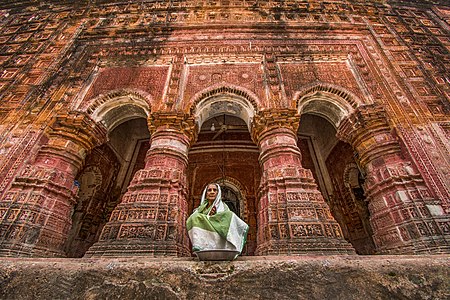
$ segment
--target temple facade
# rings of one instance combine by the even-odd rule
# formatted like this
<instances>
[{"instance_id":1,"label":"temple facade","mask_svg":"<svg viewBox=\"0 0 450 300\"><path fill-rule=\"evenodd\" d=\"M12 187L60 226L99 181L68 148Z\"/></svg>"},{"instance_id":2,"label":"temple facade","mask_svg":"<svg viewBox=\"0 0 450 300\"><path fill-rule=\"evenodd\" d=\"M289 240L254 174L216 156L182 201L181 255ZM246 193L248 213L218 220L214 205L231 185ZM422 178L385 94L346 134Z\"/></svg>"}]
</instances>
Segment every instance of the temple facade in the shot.
<instances>
[{"instance_id":1,"label":"temple facade","mask_svg":"<svg viewBox=\"0 0 450 300\"><path fill-rule=\"evenodd\" d=\"M49 257L192 256L185 221L199 202L202 190L209 182L219 182L228 206L251 227L243 255L430 254L450 253L450 6L447 1L335 0L262 0L24 1L0 3L0 256Z\"/></svg>"}]
</instances>

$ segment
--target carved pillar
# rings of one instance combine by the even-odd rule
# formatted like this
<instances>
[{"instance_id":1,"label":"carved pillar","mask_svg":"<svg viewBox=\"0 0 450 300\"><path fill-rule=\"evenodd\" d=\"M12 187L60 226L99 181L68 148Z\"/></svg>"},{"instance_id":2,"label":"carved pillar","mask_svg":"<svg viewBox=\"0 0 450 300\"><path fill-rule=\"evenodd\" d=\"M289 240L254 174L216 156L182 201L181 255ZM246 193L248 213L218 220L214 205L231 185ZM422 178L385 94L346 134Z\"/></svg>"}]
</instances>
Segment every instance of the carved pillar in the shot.
<instances>
[{"instance_id":1,"label":"carved pillar","mask_svg":"<svg viewBox=\"0 0 450 300\"><path fill-rule=\"evenodd\" d=\"M71 112L70 114L56 117L48 132L48 142L39 150L33 163L26 166L13 182L9 191L5 192L0 202L0 256L41 256L45 257L56 256L61 257L65 256L63 249L68 232L71 226L71 215L76 199L77 186L74 185L74 180L84 161L86 154L95 146L105 141L106 133L104 128L96 124L85 114L78 112Z\"/></svg>"},{"instance_id":2,"label":"carved pillar","mask_svg":"<svg viewBox=\"0 0 450 300\"><path fill-rule=\"evenodd\" d=\"M358 153L360 164L366 173L365 190L376 247L378 253L430 253L449 252L449 216L445 215L439 200L433 198L416 167L409 158L408 154L403 155L400 144L394 130L388 124L386 112L378 104L360 106L354 113L342 121L338 129L337 137L351 144Z\"/></svg>"},{"instance_id":3,"label":"carved pillar","mask_svg":"<svg viewBox=\"0 0 450 300\"><path fill-rule=\"evenodd\" d=\"M260 163L262 170L262 176L259 190L258 217L257 255L319 254L353 254L354 250L350 244L345 241L340 227L331 214L329 209L318 189L310 170L303 168L301 164L301 155L297 143L297 134L299 116L292 110L267 110L254 117L252 135L260 150Z\"/></svg>"},{"instance_id":4,"label":"carved pillar","mask_svg":"<svg viewBox=\"0 0 450 300\"><path fill-rule=\"evenodd\" d=\"M136 173L120 203L113 211L109 221L103 229L99 241L88 250L85 257L114 256L179 256L190 255L189 244L185 226L187 210L187 180L186 175L188 160L188 151L196 131L194 127L194 121L183 114L171 113L153 113L149 119L151 136L150 148L146 156L145 167Z\"/></svg>"}]
</instances>

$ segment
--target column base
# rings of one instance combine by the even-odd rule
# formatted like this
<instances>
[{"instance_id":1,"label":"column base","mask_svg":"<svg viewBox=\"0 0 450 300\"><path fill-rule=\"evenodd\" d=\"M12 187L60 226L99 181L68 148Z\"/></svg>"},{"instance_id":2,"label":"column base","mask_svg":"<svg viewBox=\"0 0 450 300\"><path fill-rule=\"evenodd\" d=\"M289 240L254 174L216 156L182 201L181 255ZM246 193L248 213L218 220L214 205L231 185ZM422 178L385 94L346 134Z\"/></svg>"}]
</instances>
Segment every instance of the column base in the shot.
<instances>
[{"instance_id":1,"label":"column base","mask_svg":"<svg viewBox=\"0 0 450 300\"><path fill-rule=\"evenodd\" d=\"M2 242L0 246L0 257L32 257L55 258L64 258L68 256L62 251L57 251L48 249L44 247L40 247L35 245L20 243Z\"/></svg>"},{"instance_id":2,"label":"column base","mask_svg":"<svg viewBox=\"0 0 450 300\"><path fill-rule=\"evenodd\" d=\"M306 239L286 240L275 240L263 243L257 246L255 254L260 256L263 255L354 255L356 254L351 244L346 241L341 239L319 238L304 238Z\"/></svg>"},{"instance_id":3,"label":"column base","mask_svg":"<svg viewBox=\"0 0 450 300\"><path fill-rule=\"evenodd\" d=\"M374 240L378 254L443 254L450 253L450 242L449 221L447 216L424 217L426 210L422 209L422 214L408 220L404 220L392 226L381 228L374 232ZM377 218L371 221L376 224ZM416 210L410 209L418 214ZM407 211L406 208L402 210ZM393 212L392 215L396 216Z\"/></svg>"},{"instance_id":4,"label":"column base","mask_svg":"<svg viewBox=\"0 0 450 300\"><path fill-rule=\"evenodd\" d=\"M5 257L67 257L67 256L64 250L64 236L61 232L50 230L46 227L40 226L26 222L22 223L16 221L13 223L9 222L9 224L5 222L0 230L0 256ZM55 220L49 215L47 222ZM42 213L40 217L44 216Z\"/></svg>"},{"instance_id":5,"label":"column base","mask_svg":"<svg viewBox=\"0 0 450 300\"><path fill-rule=\"evenodd\" d=\"M402 243L401 245L380 247L377 248L377 254L381 254L385 255L390 254L403 254L401 255L410 254L420 255L429 254L450 254L450 245L448 241L450 238L447 239L441 236L437 237L432 237L422 238L418 240L414 240Z\"/></svg>"},{"instance_id":6,"label":"column base","mask_svg":"<svg viewBox=\"0 0 450 300\"><path fill-rule=\"evenodd\" d=\"M121 241L117 241L100 242L96 243L88 250L84 256L86 258L115 257L159 257L163 256L168 257L172 257L191 256L191 254L187 247L170 242L152 241L133 241L127 240Z\"/></svg>"}]
</instances>

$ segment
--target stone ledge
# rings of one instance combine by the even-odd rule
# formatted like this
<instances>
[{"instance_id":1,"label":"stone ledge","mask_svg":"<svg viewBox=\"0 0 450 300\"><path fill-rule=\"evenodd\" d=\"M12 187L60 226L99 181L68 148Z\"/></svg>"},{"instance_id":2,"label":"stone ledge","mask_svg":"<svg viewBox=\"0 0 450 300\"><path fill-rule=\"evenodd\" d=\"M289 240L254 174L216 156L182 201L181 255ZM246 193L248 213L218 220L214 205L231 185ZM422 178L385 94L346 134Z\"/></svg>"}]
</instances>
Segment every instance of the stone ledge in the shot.
<instances>
[{"instance_id":1,"label":"stone ledge","mask_svg":"<svg viewBox=\"0 0 450 300\"><path fill-rule=\"evenodd\" d=\"M0 258L0 299L449 299L450 294L449 265L450 257L446 255L428 256L270 256L240 257L234 262L200 262L193 258L130 258L86 259Z\"/></svg>"}]
</instances>

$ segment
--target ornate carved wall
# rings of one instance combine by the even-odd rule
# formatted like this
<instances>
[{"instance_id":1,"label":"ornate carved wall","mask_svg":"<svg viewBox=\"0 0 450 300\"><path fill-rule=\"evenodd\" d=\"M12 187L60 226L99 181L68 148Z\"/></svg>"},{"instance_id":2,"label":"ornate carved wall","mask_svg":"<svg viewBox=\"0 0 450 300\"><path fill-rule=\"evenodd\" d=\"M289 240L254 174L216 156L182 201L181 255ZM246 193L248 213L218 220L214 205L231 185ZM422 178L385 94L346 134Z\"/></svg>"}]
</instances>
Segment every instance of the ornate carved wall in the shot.
<instances>
[{"instance_id":1,"label":"ornate carved wall","mask_svg":"<svg viewBox=\"0 0 450 300\"><path fill-rule=\"evenodd\" d=\"M81 256L85 250L82 242L74 242L84 223L98 239L88 250L86 256L191 255L184 222L198 200L201 188L210 180L222 180L228 189L235 190L243 217L251 226L247 255L379 253L448 253L450 229L449 128L450 7L446 1L335 0L325 1L244 0L140 1L23 1L0 3L0 256ZM91 185L102 187L94 193L96 208L81 208ZM89 215L91 209L107 223L80 220L79 213ZM95 185L98 173L105 182ZM150 131L141 129L143 119ZM118 200L106 199L116 192ZM138 149L148 149L145 156Z\"/></svg>"}]
</instances>

